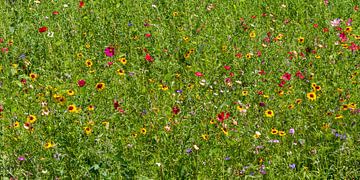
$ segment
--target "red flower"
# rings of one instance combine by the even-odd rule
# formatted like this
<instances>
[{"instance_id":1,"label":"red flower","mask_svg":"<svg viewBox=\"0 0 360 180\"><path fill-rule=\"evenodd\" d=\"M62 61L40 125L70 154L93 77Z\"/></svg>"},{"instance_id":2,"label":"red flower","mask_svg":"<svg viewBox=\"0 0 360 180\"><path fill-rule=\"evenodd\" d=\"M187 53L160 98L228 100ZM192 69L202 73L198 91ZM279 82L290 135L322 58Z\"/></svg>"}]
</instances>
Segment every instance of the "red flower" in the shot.
<instances>
[{"instance_id":1,"label":"red flower","mask_svg":"<svg viewBox=\"0 0 360 180\"><path fill-rule=\"evenodd\" d=\"M318 24L314 24L313 27L316 28L318 27Z\"/></svg>"},{"instance_id":2,"label":"red flower","mask_svg":"<svg viewBox=\"0 0 360 180\"><path fill-rule=\"evenodd\" d=\"M354 8L355 11L358 11L359 10L359 6L357 4Z\"/></svg>"},{"instance_id":3,"label":"red flower","mask_svg":"<svg viewBox=\"0 0 360 180\"><path fill-rule=\"evenodd\" d=\"M330 31L329 30L328 28L323 28L323 32L325 33Z\"/></svg>"},{"instance_id":4,"label":"red flower","mask_svg":"<svg viewBox=\"0 0 360 180\"><path fill-rule=\"evenodd\" d=\"M21 81L21 83L25 85L26 83L26 79L22 78Z\"/></svg>"},{"instance_id":5,"label":"red flower","mask_svg":"<svg viewBox=\"0 0 360 180\"><path fill-rule=\"evenodd\" d=\"M195 76L196 76L200 77L204 75L200 72L195 72Z\"/></svg>"},{"instance_id":6,"label":"red flower","mask_svg":"<svg viewBox=\"0 0 360 180\"><path fill-rule=\"evenodd\" d=\"M360 47L354 43L352 41L351 46L350 46L347 48L353 51L356 51L360 49Z\"/></svg>"},{"instance_id":7,"label":"red flower","mask_svg":"<svg viewBox=\"0 0 360 180\"><path fill-rule=\"evenodd\" d=\"M56 15L60 14L59 13L58 11L55 11L51 14Z\"/></svg>"},{"instance_id":8,"label":"red flower","mask_svg":"<svg viewBox=\"0 0 360 180\"><path fill-rule=\"evenodd\" d=\"M176 106L175 106L173 107L172 108L172 112L174 115L178 115L176 114L180 113L180 108Z\"/></svg>"},{"instance_id":9,"label":"red flower","mask_svg":"<svg viewBox=\"0 0 360 180\"><path fill-rule=\"evenodd\" d=\"M230 70L231 68L231 67L226 65L223 67L227 70Z\"/></svg>"},{"instance_id":10,"label":"red flower","mask_svg":"<svg viewBox=\"0 0 360 180\"><path fill-rule=\"evenodd\" d=\"M287 81L291 80L291 74L287 73L285 73L282 77L283 80Z\"/></svg>"},{"instance_id":11,"label":"red flower","mask_svg":"<svg viewBox=\"0 0 360 180\"><path fill-rule=\"evenodd\" d=\"M257 56L260 57L261 57L262 54L261 51L257 51Z\"/></svg>"},{"instance_id":12,"label":"red flower","mask_svg":"<svg viewBox=\"0 0 360 180\"><path fill-rule=\"evenodd\" d=\"M151 56L150 54L146 54L145 59L149 62L153 62L154 60Z\"/></svg>"},{"instance_id":13,"label":"red flower","mask_svg":"<svg viewBox=\"0 0 360 180\"><path fill-rule=\"evenodd\" d=\"M78 86L81 87L85 86L86 83L85 80L82 79L78 81Z\"/></svg>"},{"instance_id":14,"label":"red flower","mask_svg":"<svg viewBox=\"0 0 360 180\"><path fill-rule=\"evenodd\" d=\"M242 56L242 54L241 53L237 53L235 56L238 58L241 58Z\"/></svg>"},{"instance_id":15,"label":"red flower","mask_svg":"<svg viewBox=\"0 0 360 180\"><path fill-rule=\"evenodd\" d=\"M224 112L221 112L221 113L217 115L217 120L221 122L222 122L230 117L230 113L226 113L226 116Z\"/></svg>"},{"instance_id":16,"label":"red flower","mask_svg":"<svg viewBox=\"0 0 360 180\"><path fill-rule=\"evenodd\" d=\"M144 34L146 35L144 36L148 38L152 36L151 35L150 33L146 33L148 34Z\"/></svg>"},{"instance_id":17,"label":"red flower","mask_svg":"<svg viewBox=\"0 0 360 180\"><path fill-rule=\"evenodd\" d=\"M296 74L296 76L300 78L300 79L304 79L304 78L303 74L299 71L297 71Z\"/></svg>"},{"instance_id":18,"label":"red flower","mask_svg":"<svg viewBox=\"0 0 360 180\"><path fill-rule=\"evenodd\" d=\"M281 84L277 84L280 86L278 87L283 87L286 83L287 82L283 80L279 83Z\"/></svg>"},{"instance_id":19,"label":"red flower","mask_svg":"<svg viewBox=\"0 0 360 180\"><path fill-rule=\"evenodd\" d=\"M80 1L79 4L79 8L81 8L86 4L82 1Z\"/></svg>"},{"instance_id":20,"label":"red flower","mask_svg":"<svg viewBox=\"0 0 360 180\"><path fill-rule=\"evenodd\" d=\"M234 73L232 72L231 71L229 75L232 77L234 76Z\"/></svg>"},{"instance_id":21,"label":"red flower","mask_svg":"<svg viewBox=\"0 0 360 180\"><path fill-rule=\"evenodd\" d=\"M267 73L263 70L262 70L258 73L261 75L265 75Z\"/></svg>"},{"instance_id":22,"label":"red flower","mask_svg":"<svg viewBox=\"0 0 360 180\"><path fill-rule=\"evenodd\" d=\"M44 26L38 29L40 30L37 30L41 33L45 32L49 29L45 26Z\"/></svg>"},{"instance_id":23,"label":"red flower","mask_svg":"<svg viewBox=\"0 0 360 180\"><path fill-rule=\"evenodd\" d=\"M117 100L114 99L113 101L113 105L116 111L117 109L118 111L119 106L120 106Z\"/></svg>"}]
</instances>

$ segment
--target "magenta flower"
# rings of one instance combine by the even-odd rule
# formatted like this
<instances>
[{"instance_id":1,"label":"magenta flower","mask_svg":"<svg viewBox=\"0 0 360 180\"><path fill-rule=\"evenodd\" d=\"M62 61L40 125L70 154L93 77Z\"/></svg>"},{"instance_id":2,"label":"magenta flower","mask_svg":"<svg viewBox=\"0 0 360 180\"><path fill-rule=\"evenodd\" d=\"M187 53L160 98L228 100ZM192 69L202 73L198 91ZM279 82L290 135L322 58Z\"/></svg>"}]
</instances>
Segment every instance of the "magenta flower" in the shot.
<instances>
[{"instance_id":1,"label":"magenta flower","mask_svg":"<svg viewBox=\"0 0 360 180\"><path fill-rule=\"evenodd\" d=\"M106 56L110 57L114 56L115 52L115 49L112 47L108 47L106 48L105 48L104 52Z\"/></svg>"},{"instance_id":2,"label":"magenta flower","mask_svg":"<svg viewBox=\"0 0 360 180\"><path fill-rule=\"evenodd\" d=\"M82 79L78 81L78 86L81 87L85 86L86 82L86 81Z\"/></svg>"}]
</instances>

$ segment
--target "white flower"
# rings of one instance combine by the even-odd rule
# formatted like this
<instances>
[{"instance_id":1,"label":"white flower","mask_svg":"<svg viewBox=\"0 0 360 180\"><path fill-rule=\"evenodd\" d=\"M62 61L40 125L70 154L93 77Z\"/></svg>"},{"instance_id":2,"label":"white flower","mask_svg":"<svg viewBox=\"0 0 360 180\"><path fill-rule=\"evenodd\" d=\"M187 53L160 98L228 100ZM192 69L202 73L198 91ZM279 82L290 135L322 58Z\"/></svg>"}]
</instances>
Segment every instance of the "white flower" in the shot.
<instances>
[{"instance_id":1,"label":"white flower","mask_svg":"<svg viewBox=\"0 0 360 180\"><path fill-rule=\"evenodd\" d=\"M53 37L54 36L54 32L50 32L50 30L47 35L49 37Z\"/></svg>"},{"instance_id":2,"label":"white flower","mask_svg":"<svg viewBox=\"0 0 360 180\"><path fill-rule=\"evenodd\" d=\"M199 147L197 145L193 145L193 146L195 150L199 150Z\"/></svg>"},{"instance_id":3,"label":"white flower","mask_svg":"<svg viewBox=\"0 0 360 180\"><path fill-rule=\"evenodd\" d=\"M69 6L66 4L64 4L63 7L66 8Z\"/></svg>"},{"instance_id":4,"label":"white flower","mask_svg":"<svg viewBox=\"0 0 360 180\"><path fill-rule=\"evenodd\" d=\"M155 163L159 168L161 165L161 163Z\"/></svg>"}]
</instances>

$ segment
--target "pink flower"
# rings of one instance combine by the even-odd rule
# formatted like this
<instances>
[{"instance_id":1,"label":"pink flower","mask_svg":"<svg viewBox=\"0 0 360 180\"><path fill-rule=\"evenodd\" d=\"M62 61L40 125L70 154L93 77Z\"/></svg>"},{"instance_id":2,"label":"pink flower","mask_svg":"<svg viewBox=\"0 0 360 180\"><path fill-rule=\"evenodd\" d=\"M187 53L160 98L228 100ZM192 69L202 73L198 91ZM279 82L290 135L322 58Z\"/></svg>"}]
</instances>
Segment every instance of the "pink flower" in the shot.
<instances>
[{"instance_id":1,"label":"pink flower","mask_svg":"<svg viewBox=\"0 0 360 180\"><path fill-rule=\"evenodd\" d=\"M112 63L111 61L107 63L109 67L110 66L113 65L113 61Z\"/></svg>"},{"instance_id":2,"label":"pink flower","mask_svg":"<svg viewBox=\"0 0 360 180\"><path fill-rule=\"evenodd\" d=\"M278 87L283 87L286 83L287 82L283 80L279 83L281 84L277 84L280 86Z\"/></svg>"},{"instance_id":3,"label":"pink flower","mask_svg":"<svg viewBox=\"0 0 360 180\"><path fill-rule=\"evenodd\" d=\"M345 33L340 33L339 36L341 40L341 42L343 42L347 41L347 37Z\"/></svg>"},{"instance_id":4,"label":"pink flower","mask_svg":"<svg viewBox=\"0 0 360 180\"><path fill-rule=\"evenodd\" d=\"M285 73L282 77L283 80L287 81L291 80L291 74L287 73Z\"/></svg>"},{"instance_id":5,"label":"pink flower","mask_svg":"<svg viewBox=\"0 0 360 180\"><path fill-rule=\"evenodd\" d=\"M200 72L195 72L195 76L196 76L200 77L204 75Z\"/></svg>"},{"instance_id":6,"label":"pink flower","mask_svg":"<svg viewBox=\"0 0 360 180\"><path fill-rule=\"evenodd\" d=\"M146 54L145 57L146 61L151 62L155 61L154 60L151 56L150 54Z\"/></svg>"},{"instance_id":7,"label":"pink flower","mask_svg":"<svg viewBox=\"0 0 360 180\"><path fill-rule=\"evenodd\" d=\"M262 54L261 51L257 51L257 56L260 57L261 57Z\"/></svg>"},{"instance_id":8,"label":"pink flower","mask_svg":"<svg viewBox=\"0 0 360 180\"><path fill-rule=\"evenodd\" d=\"M112 47L109 47L105 48L104 52L106 56L110 57L114 56L115 52L114 53L115 49Z\"/></svg>"},{"instance_id":9,"label":"pink flower","mask_svg":"<svg viewBox=\"0 0 360 180\"><path fill-rule=\"evenodd\" d=\"M82 79L78 81L78 86L81 87L85 86L86 83L85 80Z\"/></svg>"},{"instance_id":10,"label":"pink flower","mask_svg":"<svg viewBox=\"0 0 360 180\"><path fill-rule=\"evenodd\" d=\"M331 22L331 26L336 27L340 25L341 21L341 19L337 18L332 21Z\"/></svg>"}]
</instances>

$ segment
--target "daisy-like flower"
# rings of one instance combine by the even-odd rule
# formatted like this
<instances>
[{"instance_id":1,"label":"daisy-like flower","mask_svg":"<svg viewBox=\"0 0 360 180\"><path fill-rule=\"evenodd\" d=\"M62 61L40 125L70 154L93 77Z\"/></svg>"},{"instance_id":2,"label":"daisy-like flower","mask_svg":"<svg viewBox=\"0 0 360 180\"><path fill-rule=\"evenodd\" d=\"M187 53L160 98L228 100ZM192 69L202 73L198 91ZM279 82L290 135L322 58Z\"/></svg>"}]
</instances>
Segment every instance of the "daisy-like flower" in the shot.
<instances>
[{"instance_id":1,"label":"daisy-like flower","mask_svg":"<svg viewBox=\"0 0 360 180\"><path fill-rule=\"evenodd\" d=\"M312 101L316 100L316 96L315 92L309 92L311 93L307 93L307 98L311 101Z\"/></svg>"},{"instance_id":2,"label":"daisy-like flower","mask_svg":"<svg viewBox=\"0 0 360 180\"><path fill-rule=\"evenodd\" d=\"M274 112L271 110L266 110L265 112L265 116L270 118L274 116Z\"/></svg>"},{"instance_id":3,"label":"daisy-like flower","mask_svg":"<svg viewBox=\"0 0 360 180\"><path fill-rule=\"evenodd\" d=\"M279 131L278 134L279 132L279 136L285 136L287 134L283 131Z\"/></svg>"},{"instance_id":4,"label":"daisy-like flower","mask_svg":"<svg viewBox=\"0 0 360 180\"><path fill-rule=\"evenodd\" d=\"M35 80L38 78L38 75L34 73L30 73L29 75L30 79L34 81Z\"/></svg>"},{"instance_id":5,"label":"daisy-like flower","mask_svg":"<svg viewBox=\"0 0 360 180\"><path fill-rule=\"evenodd\" d=\"M117 71L116 69L117 74L121 76L125 75L125 71L122 69L118 69Z\"/></svg>"},{"instance_id":6,"label":"daisy-like flower","mask_svg":"<svg viewBox=\"0 0 360 180\"><path fill-rule=\"evenodd\" d=\"M303 44L305 40L304 37L299 37L298 40L298 42L302 44L302 42Z\"/></svg>"},{"instance_id":7,"label":"daisy-like flower","mask_svg":"<svg viewBox=\"0 0 360 180\"><path fill-rule=\"evenodd\" d=\"M67 109L68 109L69 112L73 113L77 112L77 107L73 104L71 105L69 105Z\"/></svg>"},{"instance_id":8,"label":"daisy-like flower","mask_svg":"<svg viewBox=\"0 0 360 180\"><path fill-rule=\"evenodd\" d=\"M90 44L88 43L86 43L85 46L85 48L89 49L90 48Z\"/></svg>"},{"instance_id":9,"label":"daisy-like flower","mask_svg":"<svg viewBox=\"0 0 360 180\"><path fill-rule=\"evenodd\" d=\"M271 134L275 135L278 134L278 130L276 128L272 128L271 130Z\"/></svg>"},{"instance_id":10,"label":"daisy-like flower","mask_svg":"<svg viewBox=\"0 0 360 180\"><path fill-rule=\"evenodd\" d=\"M189 37L185 36L183 38L184 42L188 42L189 41Z\"/></svg>"},{"instance_id":11,"label":"daisy-like flower","mask_svg":"<svg viewBox=\"0 0 360 180\"><path fill-rule=\"evenodd\" d=\"M141 134L145 135L147 132L146 128L141 128L140 130Z\"/></svg>"},{"instance_id":12,"label":"daisy-like flower","mask_svg":"<svg viewBox=\"0 0 360 180\"><path fill-rule=\"evenodd\" d=\"M228 136L229 133L226 128L221 128L222 132L223 130L224 135Z\"/></svg>"},{"instance_id":13,"label":"daisy-like flower","mask_svg":"<svg viewBox=\"0 0 360 180\"><path fill-rule=\"evenodd\" d=\"M105 84L103 83L97 83L96 85L96 89L99 91L101 91L105 88Z\"/></svg>"},{"instance_id":14,"label":"daisy-like flower","mask_svg":"<svg viewBox=\"0 0 360 180\"><path fill-rule=\"evenodd\" d=\"M20 127L20 123L17 121L13 123L13 127L15 128L19 128Z\"/></svg>"},{"instance_id":15,"label":"daisy-like flower","mask_svg":"<svg viewBox=\"0 0 360 180\"><path fill-rule=\"evenodd\" d=\"M331 24L331 26L336 27L340 25L341 21L341 19L339 18L337 18L330 22Z\"/></svg>"},{"instance_id":16,"label":"daisy-like flower","mask_svg":"<svg viewBox=\"0 0 360 180\"><path fill-rule=\"evenodd\" d=\"M250 38L255 38L256 36L256 35L255 31L253 31L249 34Z\"/></svg>"},{"instance_id":17,"label":"daisy-like flower","mask_svg":"<svg viewBox=\"0 0 360 180\"><path fill-rule=\"evenodd\" d=\"M119 61L124 65L126 65L127 61L125 57L123 57L118 60Z\"/></svg>"},{"instance_id":18,"label":"daisy-like flower","mask_svg":"<svg viewBox=\"0 0 360 180\"><path fill-rule=\"evenodd\" d=\"M250 93L246 90L242 91L242 96L246 96Z\"/></svg>"},{"instance_id":19,"label":"daisy-like flower","mask_svg":"<svg viewBox=\"0 0 360 180\"><path fill-rule=\"evenodd\" d=\"M50 141L49 141L45 143L44 146L45 149L49 149L55 146L55 144L54 144Z\"/></svg>"},{"instance_id":20,"label":"daisy-like flower","mask_svg":"<svg viewBox=\"0 0 360 180\"><path fill-rule=\"evenodd\" d=\"M75 93L75 91L73 90L68 90L67 93L69 96L73 96Z\"/></svg>"},{"instance_id":21,"label":"daisy-like flower","mask_svg":"<svg viewBox=\"0 0 360 180\"><path fill-rule=\"evenodd\" d=\"M35 123L35 122L37 119L35 115L30 115L27 117L27 121L31 123L31 124Z\"/></svg>"},{"instance_id":22,"label":"daisy-like flower","mask_svg":"<svg viewBox=\"0 0 360 180\"><path fill-rule=\"evenodd\" d=\"M256 131L254 135L252 136L257 139L260 138L261 134L259 131Z\"/></svg>"},{"instance_id":23,"label":"daisy-like flower","mask_svg":"<svg viewBox=\"0 0 360 180\"><path fill-rule=\"evenodd\" d=\"M95 106L94 105L90 105L87 107L89 111L93 111L95 108Z\"/></svg>"},{"instance_id":24,"label":"daisy-like flower","mask_svg":"<svg viewBox=\"0 0 360 180\"><path fill-rule=\"evenodd\" d=\"M162 85L161 88L163 91L166 91L170 88L168 86L164 85Z\"/></svg>"},{"instance_id":25,"label":"daisy-like flower","mask_svg":"<svg viewBox=\"0 0 360 180\"><path fill-rule=\"evenodd\" d=\"M115 48L114 48L110 46L110 47L105 48L104 52L106 56L110 57L114 56L115 52Z\"/></svg>"},{"instance_id":26,"label":"daisy-like flower","mask_svg":"<svg viewBox=\"0 0 360 180\"><path fill-rule=\"evenodd\" d=\"M203 140L208 141L209 139L209 135L205 134L202 134L201 136Z\"/></svg>"},{"instance_id":27,"label":"daisy-like flower","mask_svg":"<svg viewBox=\"0 0 360 180\"><path fill-rule=\"evenodd\" d=\"M297 104L301 104L302 103L302 99L296 99L295 102Z\"/></svg>"},{"instance_id":28,"label":"daisy-like flower","mask_svg":"<svg viewBox=\"0 0 360 180\"><path fill-rule=\"evenodd\" d=\"M80 59L84 56L83 55L80 51L80 53L77 53L77 58Z\"/></svg>"},{"instance_id":29,"label":"daisy-like flower","mask_svg":"<svg viewBox=\"0 0 360 180\"><path fill-rule=\"evenodd\" d=\"M247 59L249 59L253 56L252 55L251 53L247 53L246 56Z\"/></svg>"},{"instance_id":30,"label":"daisy-like flower","mask_svg":"<svg viewBox=\"0 0 360 180\"><path fill-rule=\"evenodd\" d=\"M93 62L89 59L88 59L85 61L85 65L90 68L91 66L92 68Z\"/></svg>"},{"instance_id":31,"label":"daisy-like flower","mask_svg":"<svg viewBox=\"0 0 360 180\"><path fill-rule=\"evenodd\" d=\"M86 127L84 128L84 132L86 135L90 135L92 133L92 129L90 127Z\"/></svg>"}]
</instances>

